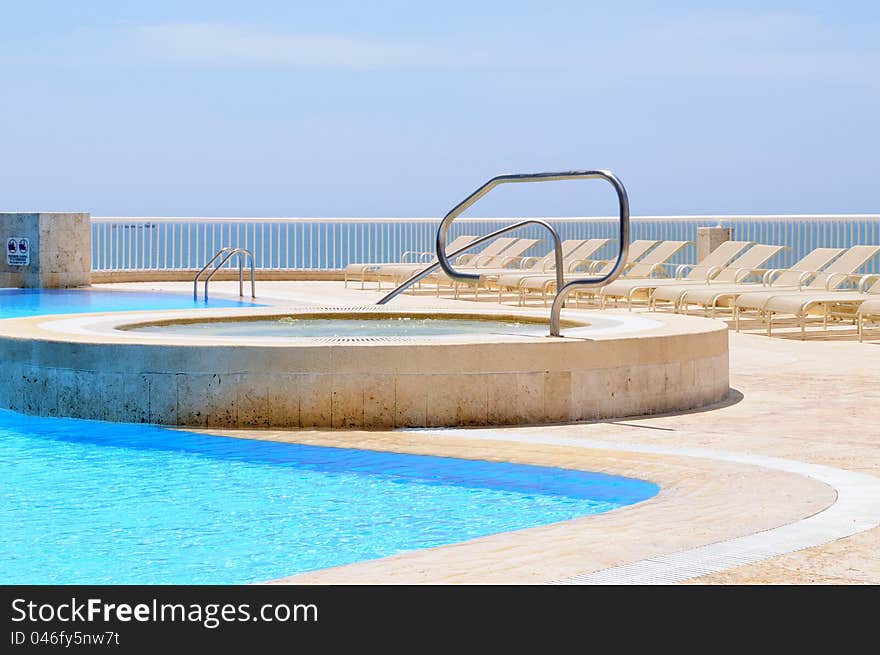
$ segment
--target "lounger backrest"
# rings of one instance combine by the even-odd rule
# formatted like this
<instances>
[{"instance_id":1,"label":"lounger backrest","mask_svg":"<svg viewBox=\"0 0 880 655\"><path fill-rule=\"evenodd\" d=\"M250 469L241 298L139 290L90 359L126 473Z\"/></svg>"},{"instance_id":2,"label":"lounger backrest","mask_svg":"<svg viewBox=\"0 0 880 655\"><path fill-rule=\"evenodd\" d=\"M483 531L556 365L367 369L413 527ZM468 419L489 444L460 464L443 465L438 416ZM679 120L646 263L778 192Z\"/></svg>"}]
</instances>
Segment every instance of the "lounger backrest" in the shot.
<instances>
[{"instance_id":1,"label":"lounger backrest","mask_svg":"<svg viewBox=\"0 0 880 655\"><path fill-rule=\"evenodd\" d=\"M629 247L627 260L631 265L644 255L651 248L659 242L657 240L644 239L631 242ZM613 260L606 263L594 272L598 276L606 275L612 270L617 260Z\"/></svg>"},{"instance_id":2,"label":"lounger backrest","mask_svg":"<svg viewBox=\"0 0 880 655\"><path fill-rule=\"evenodd\" d=\"M639 239L631 242L628 250L628 254L627 258L628 262L634 262L638 260L648 252L655 245L660 242L652 239Z\"/></svg>"},{"instance_id":3,"label":"lounger backrest","mask_svg":"<svg viewBox=\"0 0 880 655\"><path fill-rule=\"evenodd\" d=\"M537 260L531 268L536 271L555 270L555 248L551 248L545 256ZM569 259L574 251L586 242L582 239L571 239L562 241L562 253L564 261Z\"/></svg>"},{"instance_id":4,"label":"lounger backrest","mask_svg":"<svg viewBox=\"0 0 880 655\"><path fill-rule=\"evenodd\" d=\"M869 246L861 245L851 247L808 283L806 287L817 289L824 289L831 277L832 288L839 287L846 279L842 276L854 274L866 263L880 252L880 246L873 245Z\"/></svg>"},{"instance_id":5,"label":"lounger backrest","mask_svg":"<svg viewBox=\"0 0 880 655\"><path fill-rule=\"evenodd\" d=\"M691 242L686 241L661 241L654 249L649 252L638 262L632 265L625 276L635 278L646 277L652 274L658 265L663 264L675 255Z\"/></svg>"},{"instance_id":6,"label":"lounger backrest","mask_svg":"<svg viewBox=\"0 0 880 655\"><path fill-rule=\"evenodd\" d=\"M517 258L522 256L525 252L538 243L539 239L527 239L521 238L517 239L500 253L492 257L484 257L485 253L481 253L476 262L477 267L481 268L492 267L501 267L508 263L511 258Z\"/></svg>"},{"instance_id":7,"label":"lounger backrest","mask_svg":"<svg viewBox=\"0 0 880 655\"><path fill-rule=\"evenodd\" d=\"M728 241L720 244L716 249L712 251L697 264L690 269L683 279L690 280L705 281L708 275L713 269L724 268L736 257L744 250L754 242L746 241Z\"/></svg>"},{"instance_id":8,"label":"lounger backrest","mask_svg":"<svg viewBox=\"0 0 880 655\"><path fill-rule=\"evenodd\" d=\"M775 286L798 286L804 273L821 271L833 259L843 253L845 249L841 248L816 248L788 268L777 275L771 283Z\"/></svg>"},{"instance_id":9,"label":"lounger backrest","mask_svg":"<svg viewBox=\"0 0 880 655\"><path fill-rule=\"evenodd\" d=\"M568 264L579 262L589 259L598 251L609 243L609 239L605 238L595 238L587 240L572 252L567 259Z\"/></svg>"},{"instance_id":10,"label":"lounger backrest","mask_svg":"<svg viewBox=\"0 0 880 655\"><path fill-rule=\"evenodd\" d=\"M462 235L457 237L451 242L447 244L446 249L447 256L466 246L477 238L476 236ZM431 258L430 262L437 262L436 253Z\"/></svg>"},{"instance_id":11,"label":"lounger backrest","mask_svg":"<svg viewBox=\"0 0 880 655\"><path fill-rule=\"evenodd\" d=\"M758 269L762 266L771 258L780 252L785 246L777 245L756 244L744 253L731 262L713 277L713 282L738 282L737 276L738 272L744 269Z\"/></svg>"},{"instance_id":12,"label":"lounger backrest","mask_svg":"<svg viewBox=\"0 0 880 655\"><path fill-rule=\"evenodd\" d=\"M516 237L499 237L492 241L480 251L475 252L471 251L464 253L460 256L462 258L461 265L470 266L475 261L480 258L487 257L493 257L498 255L517 241Z\"/></svg>"},{"instance_id":13,"label":"lounger backrest","mask_svg":"<svg viewBox=\"0 0 880 655\"><path fill-rule=\"evenodd\" d=\"M460 235L451 242L447 244L446 249L447 255L454 252L459 249L474 241L478 237L469 235ZM434 259L436 262L436 254Z\"/></svg>"}]
</instances>

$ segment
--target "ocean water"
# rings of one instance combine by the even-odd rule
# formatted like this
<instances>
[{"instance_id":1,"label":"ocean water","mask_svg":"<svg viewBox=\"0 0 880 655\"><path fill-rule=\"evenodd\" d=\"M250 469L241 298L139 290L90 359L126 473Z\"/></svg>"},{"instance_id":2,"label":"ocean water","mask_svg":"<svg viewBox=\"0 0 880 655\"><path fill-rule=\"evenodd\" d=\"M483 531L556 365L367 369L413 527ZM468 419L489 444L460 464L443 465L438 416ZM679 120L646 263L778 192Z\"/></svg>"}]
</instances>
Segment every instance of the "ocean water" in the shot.
<instances>
[{"instance_id":1,"label":"ocean water","mask_svg":"<svg viewBox=\"0 0 880 655\"><path fill-rule=\"evenodd\" d=\"M660 489L651 482L601 474L544 467L234 439L177 431L151 426L26 416L0 409L0 584L145 584L248 583L425 548L611 511L653 497Z\"/></svg>"},{"instance_id":2,"label":"ocean water","mask_svg":"<svg viewBox=\"0 0 880 655\"><path fill-rule=\"evenodd\" d=\"M205 219L197 223L183 223L142 219L122 219L113 223L92 223L93 267L97 270L128 269L198 268L222 246L241 246L252 250L258 268L307 269L340 269L353 262L374 262L399 261L405 251L433 252L438 221L338 220L272 222ZM768 263L768 267L787 267L815 247L847 247L858 244L880 244L880 220L868 217L843 220L835 217L782 220L770 217L743 218L718 216L691 220L673 220L658 218L639 218L631 221L631 239L682 240L693 242L668 263L672 271L678 264L696 262L697 227L720 225L732 228L734 239L784 245L789 247ZM608 259L617 256L617 221L608 219L549 220L563 239L607 238L611 242L595 257ZM458 219L449 233L450 239L462 234L483 235L512 223L515 219ZM529 255L543 255L551 249L551 240L545 228L530 226L509 235L537 239L538 243L529 251ZM880 257L866 264L865 272L880 272Z\"/></svg>"}]
</instances>

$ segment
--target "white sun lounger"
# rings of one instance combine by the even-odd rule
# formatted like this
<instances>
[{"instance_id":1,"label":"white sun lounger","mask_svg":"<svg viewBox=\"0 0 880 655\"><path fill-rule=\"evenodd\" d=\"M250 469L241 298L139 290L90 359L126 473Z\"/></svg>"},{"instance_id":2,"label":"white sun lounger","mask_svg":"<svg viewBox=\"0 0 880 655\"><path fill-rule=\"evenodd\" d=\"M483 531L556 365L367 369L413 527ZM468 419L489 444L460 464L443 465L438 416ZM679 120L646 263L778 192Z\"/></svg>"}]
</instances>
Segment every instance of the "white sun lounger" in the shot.
<instances>
[{"instance_id":1,"label":"white sun lounger","mask_svg":"<svg viewBox=\"0 0 880 655\"><path fill-rule=\"evenodd\" d=\"M721 244L698 264L680 266L676 273L675 278L656 278L630 279L632 275L627 275L625 279L619 279L601 288L598 294L600 298L600 305L604 308L609 298L626 298L628 308L632 309L632 303L637 299L643 298L649 301L651 292L659 286L681 284L681 280L691 280L699 282L705 282L719 272L746 248L753 243L748 241L728 241ZM684 270L689 267L689 271L683 275Z\"/></svg>"},{"instance_id":2,"label":"white sun lounger","mask_svg":"<svg viewBox=\"0 0 880 655\"><path fill-rule=\"evenodd\" d=\"M359 281L363 290L368 276L374 277L382 266L393 266L397 265L414 266L416 262L406 260L418 258L420 265L424 267L432 261L436 261L436 254L429 252L406 251L402 253L400 262L351 263L344 268L344 284L346 288L349 280ZM446 252L453 252L465 246L478 237L467 235L461 235L447 245Z\"/></svg>"},{"instance_id":3,"label":"white sun lounger","mask_svg":"<svg viewBox=\"0 0 880 655\"><path fill-rule=\"evenodd\" d=\"M674 284L656 287L650 294L650 307L655 310L657 302L670 302L677 311L681 297L692 287L705 288L712 285L734 284L755 275L761 276L768 271L761 267L785 247L780 245L755 244L750 248L719 271L708 281L683 281L679 284Z\"/></svg>"},{"instance_id":4,"label":"white sun lounger","mask_svg":"<svg viewBox=\"0 0 880 655\"><path fill-rule=\"evenodd\" d=\"M765 273L760 281L755 283L719 284L712 282L706 285L696 285L687 288L679 298L677 311L687 313L691 304L701 305L707 315L714 317L718 307L731 307L734 300L741 294L763 289L797 289L815 276L833 260L844 252L844 248L816 248L787 269L771 269Z\"/></svg>"},{"instance_id":5,"label":"white sun lounger","mask_svg":"<svg viewBox=\"0 0 880 655\"><path fill-rule=\"evenodd\" d=\"M756 311L766 319L768 335L772 334L772 315L777 314L789 314L799 318L802 335L805 331L805 319L812 308L828 303L840 302L848 298L844 294L861 295L857 292L840 290L844 284L854 282L864 282L864 276L858 275L857 271L880 252L880 246L870 246L860 245L849 248L823 271L803 286L801 291L773 289L740 294L734 303L734 316L737 330L739 330L741 317L744 312L751 310Z\"/></svg>"}]
</instances>

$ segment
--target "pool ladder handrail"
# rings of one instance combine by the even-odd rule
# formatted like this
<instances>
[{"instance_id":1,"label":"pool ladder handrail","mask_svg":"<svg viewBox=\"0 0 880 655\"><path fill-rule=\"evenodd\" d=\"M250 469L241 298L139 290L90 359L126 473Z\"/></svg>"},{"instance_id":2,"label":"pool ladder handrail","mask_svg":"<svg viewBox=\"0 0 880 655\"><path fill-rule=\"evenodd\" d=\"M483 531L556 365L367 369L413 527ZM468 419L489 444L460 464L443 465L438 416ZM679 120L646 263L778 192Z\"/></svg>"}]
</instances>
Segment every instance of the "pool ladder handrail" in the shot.
<instances>
[{"instance_id":1,"label":"pool ladder handrail","mask_svg":"<svg viewBox=\"0 0 880 655\"><path fill-rule=\"evenodd\" d=\"M480 275L458 271L451 265L450 258L501 235L529 224L539 224L549 231L554 242L557 291L551 308L550 325L550 336L559 337L561 310L569 294L577 289L594 288L606 285L616 279L626 266L629 246L629 205L626 191L622 183L612 172L603 170L576 171L502 175L492 178L477 189L445 215L438 228L436 239L436 249L437 261L409 278L381 299L376 304L383 305L440 267L451 278L464 281L479 280ZM492 232L451 253L445 253L448 230L456 218L496 187L503 184L572 180L577 179L601 179L610 183L617 194L619 209L619 248L614 267L605 275L598 277L578 278L565 283L564 278L562 249L560 235L548 222L538 219L527 219Z\"/></svg>"},{"instance_id":2,"label":"pool ladder handrail","mask_svg":"<svg viewBox=\"0 0 880 655\"><path fill-rule=\"evenodd\" d=\"M252 298L256 298L255 289L255 268L254 257L251 251L244 248L227 246L220 249L196 274L193 281L194 299L198 300L198 283L201 276L209 267L220 259L211 272L207 276L204 281L205 286L204 297L206 301L208 298L208 285L213 276L234 256L238 255L239 287L239 293L240 297L244 297L243 276L243 259L246 258L249 264L250 274L251 294Z\"/></svg>"}]
</instances>

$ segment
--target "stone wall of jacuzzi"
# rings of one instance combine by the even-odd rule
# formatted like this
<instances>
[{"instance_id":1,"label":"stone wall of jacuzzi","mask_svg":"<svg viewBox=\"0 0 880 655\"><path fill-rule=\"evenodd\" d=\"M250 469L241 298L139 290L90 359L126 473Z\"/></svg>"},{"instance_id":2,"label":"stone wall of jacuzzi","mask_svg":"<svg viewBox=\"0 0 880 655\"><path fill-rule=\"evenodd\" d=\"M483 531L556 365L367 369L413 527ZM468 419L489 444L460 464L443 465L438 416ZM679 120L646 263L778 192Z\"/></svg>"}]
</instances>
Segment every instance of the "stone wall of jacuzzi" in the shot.
<instances>
[{"instance_id":1,"label":"stone wall of jacuzzi","mask_svg":"<svg viewBox=\"0 0 880 655\"><path fill-rule=\"evenodd\" d=\"M104 334L81 329L58 330L59 321L42 317L4 320L0 325L0 406L27 414L202 427L365 428L553 423L687 410L718 402L728 395L728 336L725 324L706 319L663 314L656 328L622 335L606 334L590 338L509 338L501 335L444 342L266 344L254 339L230 346L195 339L155 338L147 341L135 333Z\"/></svg>"}]
</instances>

